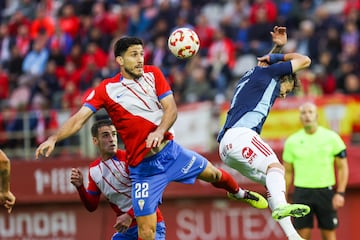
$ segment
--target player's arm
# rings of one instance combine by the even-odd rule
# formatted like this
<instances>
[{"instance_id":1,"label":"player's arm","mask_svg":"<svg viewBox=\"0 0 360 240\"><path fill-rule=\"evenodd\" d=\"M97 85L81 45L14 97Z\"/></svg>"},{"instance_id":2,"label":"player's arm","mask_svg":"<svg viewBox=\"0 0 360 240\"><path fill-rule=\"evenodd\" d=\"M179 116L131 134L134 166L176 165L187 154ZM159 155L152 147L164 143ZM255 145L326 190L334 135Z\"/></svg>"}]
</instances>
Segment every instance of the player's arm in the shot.
<instances>
[{"instance_id":1,"label":"player's arm","mask_svg":"<svg viewBox=\"0 0 360 240\"><path fill-rule=\"evenodd\" d=\"M89 108L84 106L80 108L78 112L77 112L66 121L55 134L51 135L46 141L39 145L35 152L36 158L37 160L40 155L43 155L47 157L48 157L54 149L56 142L63 140L78 132L87 121L93 114L94 112Z\"/></svg>"},{"instance_id":2,"label":"player's arm","mask_svg":"<svg viewBox=\"0 0 360 240\"><path fill-rule=\"evenodd\" d=\"M0 150L0 192L3 193L10 191L10 179L9 181L10 175L10 160L2 150Z\"/></svg>"},{"instance_id":3,"label":"player's arm","mask_svg":"<svg viewBox=\"0 0 360 240\"><path fill-rule=\"evenodd\" d=\"M0 151L0 204L5 206L5 208L7 208L9 213L11 212L16 200L15 196L10 192L10 161L6 154L1 150Z\"/></svg>"},{"instance_id":4,"label":"player's arm","mask_svg":"<svg viewBox=\"0 0 360 240\"><path fill-rule=\"evenodd\" d=\"M164 134L171 128L175 121L177 117L177 107L174 98L172 94L169 94L169 95L160 100L160 102L163 108L163 115L160 123L154 132L151 132L148 136L146 140L146 145L148 148L161 146L160 145L164 137ZM153 140L157 139L157 141Z\"/></svg>"},{"instance_id":5,"label":"player's arm","mask_svg":"<svg viewBox=\"0 0 360 240\"><path fill-rule=\"evenodd\" d=\"M292 67L292 72L294 73L306 68L310 66L311 62L311 59L307 56L297 53L286 53L288 54L284 54L284 61L291 61Z\"/></svg>"},{"instance_id":6,"label":"player's arm","mask_svg":"<svg viewBox=\"0 0 360 240\"><path fill-rule=\"evenodd\" d=\"M271 65L272 64L274 64L278 62L284 62L289 61L291 62L292 72L294 73L298 71L306 68L310 66L311 62L311 59L307 56L297 53L288 53L284 54L269 54L258 58L258 61L262 62L266 62Z\"/></svg>"},{"instance_id":7,"label":"player's arm","mask_svg":"<svg viewBox=\"0 0 360 240\"><path fill-rule=\"evenodd\" d=\"M84 185L82 185L76 188L78 192L80 198L82 202L86 209L90 212L92 212L96 210L99 204L100 200L100 195L96 194L91 194L85 189Z\"/></svg>"},{"instance_id":8,"label":"player's arm","mask_svg":"<svg viewBox=\"0 0 360 240\"><path fill-rule=\"evenodd\" d=\"M270 32L270 33L272 37L272 41L274 44L273 48L270 50L269 54L276 53L281 53L282 49L282 48L287 42L287 36L286 27L283 27L275 26L272 32Z\"/></svg>"},{"instance_id":9,"label":"player's arm","mask_svg":"<svg viewBox=\"0 0 360 240\"><path fill-rule=\"evenodd\" d=\"M90 194L85 188L83 184L83 176L81 172L78 168L72 168L71 172L70 181L76 188L78 192L80 198L83 204L88 211L92 212L96 210L98 206L100 199L100 195L98 194ZM91 181L93 181L90 177L89 180L89 185Z\"/></svg>"}]
</instances>

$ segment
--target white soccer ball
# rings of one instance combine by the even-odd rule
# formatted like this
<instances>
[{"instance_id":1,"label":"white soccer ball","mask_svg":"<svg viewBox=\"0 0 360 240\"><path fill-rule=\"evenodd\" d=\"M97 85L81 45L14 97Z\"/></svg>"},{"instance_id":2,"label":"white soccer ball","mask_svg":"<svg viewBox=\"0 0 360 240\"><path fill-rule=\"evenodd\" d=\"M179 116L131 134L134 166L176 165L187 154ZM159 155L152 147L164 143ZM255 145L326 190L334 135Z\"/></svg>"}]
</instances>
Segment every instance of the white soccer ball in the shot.
<instances>
[{"instance_id":1,"label":"white soccer ball","mask_svg":"<svg viewBox=\"0 0 360 240\"><path fill-rule=\"evenodd\" d=\"M188 28L178 28L171 33L168 39L168 47L172 54L178 58L183 59L191 58L192 57L198 52L200 45L200 41L197 34L192 29Z\"/></svg>"}]
</instances>

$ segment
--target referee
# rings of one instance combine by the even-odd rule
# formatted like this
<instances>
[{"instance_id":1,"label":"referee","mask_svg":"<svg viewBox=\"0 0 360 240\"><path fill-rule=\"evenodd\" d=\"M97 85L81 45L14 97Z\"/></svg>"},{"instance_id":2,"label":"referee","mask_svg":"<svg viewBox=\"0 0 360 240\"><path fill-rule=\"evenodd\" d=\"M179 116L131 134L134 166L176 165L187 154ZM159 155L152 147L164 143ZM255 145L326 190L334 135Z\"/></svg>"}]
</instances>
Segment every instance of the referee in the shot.
<instances>
[{"instance_id":1,"label":"referee","mask_svg":"<svg viewBox=\"0 0 360 240\"><path fill-rule=\"evenodd\" d=\"M294 225L301 236L306 239L311 239L311 232L314 225L314 219L316 216L323 240L336 240L336 229L339 223L337 213L337 209L344 206L345 200L345 192L348 180L348 167L345 144L341 138L336 132L318 125L317 117L317 108L313 103L307 102L300 106L300 118L303 128L290 136L285 142L282 156L286 172L285 174L287 191L293 182L295 187L293 197L293 202L309 205L311 209L311 213L301 218L294 218ZM337 171L337 178L335 174L335 166Z\"/></svg>"}]
</instances>

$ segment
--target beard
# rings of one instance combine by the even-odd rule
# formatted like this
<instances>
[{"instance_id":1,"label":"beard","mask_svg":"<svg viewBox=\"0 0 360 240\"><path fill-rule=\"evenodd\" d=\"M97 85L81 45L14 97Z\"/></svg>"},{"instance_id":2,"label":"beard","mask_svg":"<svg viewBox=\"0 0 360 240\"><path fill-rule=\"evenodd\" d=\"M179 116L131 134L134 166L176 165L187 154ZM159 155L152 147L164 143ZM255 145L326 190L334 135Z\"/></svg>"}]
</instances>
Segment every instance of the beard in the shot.
<instances>
[{"instance_id":1,"label":"beard","mask_svg":"<svg viewBox=\"0 0 360 240\"><path fill-rule=\"evenodd\" d=\"M141 73L136 73L135 71L128 68L124 68L124 70L131 78L136 79L142 77L143 73L143 71L139 72Z\"/></svg>"}]
</instances>

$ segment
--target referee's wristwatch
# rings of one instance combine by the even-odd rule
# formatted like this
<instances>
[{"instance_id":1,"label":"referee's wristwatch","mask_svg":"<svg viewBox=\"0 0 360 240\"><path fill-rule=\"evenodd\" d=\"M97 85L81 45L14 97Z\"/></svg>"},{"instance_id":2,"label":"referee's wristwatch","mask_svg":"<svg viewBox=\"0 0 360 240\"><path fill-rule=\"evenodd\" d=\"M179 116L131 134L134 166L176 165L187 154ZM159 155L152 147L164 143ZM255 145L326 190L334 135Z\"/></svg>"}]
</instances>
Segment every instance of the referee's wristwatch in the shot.
<instances>
[{"instance_id":1,"label":"referee's wristwatch","mask_svg":"<svg viewBox=\"0 0 360 240\"><path fill-rule=\"evenodd\" d=\"M338 194L342 196L343 197L345 197L345 192L337 192L334 194Z\"/></svg>"}]
</instances>

